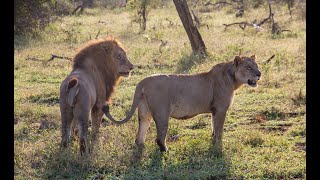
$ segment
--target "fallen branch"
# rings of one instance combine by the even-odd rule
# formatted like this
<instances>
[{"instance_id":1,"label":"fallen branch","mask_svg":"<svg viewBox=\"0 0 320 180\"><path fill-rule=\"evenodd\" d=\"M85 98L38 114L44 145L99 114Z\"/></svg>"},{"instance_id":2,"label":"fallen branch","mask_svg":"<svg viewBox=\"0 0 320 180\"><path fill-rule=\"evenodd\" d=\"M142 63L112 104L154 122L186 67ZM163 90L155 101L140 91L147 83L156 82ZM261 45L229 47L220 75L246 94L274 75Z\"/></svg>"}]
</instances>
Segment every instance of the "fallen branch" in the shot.
<instances>
[{"instance_id":1,"label":"fallen branch","mask_svg":"<svg viewBox=\"0 0 320 180\"><path fill-rule=\"evenodd\" d=\"M211 3L211 0L204 4L205 6L212 5L213 5L213 6L222 4L225 5L233 5L231 3L223 1L214 3Z\"/></svg>"},{"instance_id":2,"label":"fallen branch","mask_svg":"<svg viewBox=\"0 0 320 180\"><path fill-rule=\"evenodd\" d=\"M237 22L229 24L223 24L225 27L224 31L225 30L230 26L235 25L239 25L239 26L243 31L246 27L247 26L253 26L253 24L249 23L245 21L246 22Z\"/></svg>"},{"instance_id":3,"label":"fallen branch","mask_svg":"<svg viewBox=\"0 0 320 180\"><path fill-rule=\"evenodd\" d=\"M49 62L55 59L55 58L62 59L66 59L70 61L72 61L72 58L68 57L59 56L51 54L51 58L48 60L42 60L35 57L28 57L24 60L28 60L42 62L44 66L46 66L48 62Z\"/></svg>"},{"instance_id":4,"label":"fallen branch","mask_svg":"<svg viewBox=\"0 0 320 180\"><path fill-rule=\"evenodd\" d=\"M78 6L73 10L71 14L74 15L76 12L77 11L81 8L83 9L82 6L84 5L80 5Z\"/></svg>"},{"instance_id":5,"label":"fallen branch","mask_svg":"<svg viewBox=\"0 0 320 180\"><path fill-rule=\"evenodd\" d=\"M51 54L51 58L48 60L46 61L49 62L55 59L55 58L60 59L66 59L70 61L73 59L69 57L67 57L59 56Z\"/></svg>"},{"instance_id":6,"label":"fallen branch","mask_svg":"<svg viewBox=\"0 0 320 180\"><path fill-rule=\"evenodd\" d=\"M275 55L274 53L270 58L263 63L264 65L269 63L271 59L272 59L276 56Z\"/></svg>"},{"instance_id":7,"label":"fallen branch","mask_svg":"<svg viewBox=\"0 0 320 180\"><path fill-rule=\"evenodd\" d=\"M42 62L44 61L35 57L28 57L24 60L28 60L35 61Z\"/></svg>"},{"instance_id":8,"label":"fallen branch","mask_svg":"<svg viewBox=\"0 0 320 180\"><path fill-rule=\"evenodd\" d=\"M95 38L96 40L98 36L99 36L100 32L100 31L100 29Z\"/></svg>"},{"instance_id":9,"label":"fallen branch","mask_svg":"<svg viewBox=\"0 0 320 180\"><path fill-rule=\"evenodd\" d=\"M281 30L280 26L276 23L274 21L274 13L272 11L270 0L267 0L269 8L269 14L267 18L265 18L258 23L257 24L255 19L253 22L254 23L242 22L237 22L229 24L223 24L225 27L224 31L225 29L226 31L227 27L234 25L239 25L239 27L243 30L247 27L245 26L250 26L260 31L264 29L260 26L262 25L269 20L271 20L272 26L272 34L276 33L277 34L281 33L282 32L287 31L292 32L289 30Z\"/></svg>"},{"instance_id":10,"label":"fallen branch","mask_svg":"<svg viewBox=\"0 0 320 180\"><path fill-rule=\"evenodd\" d=\"M285 31L289 32L293 32L290 30L285 30L287 29L283 30L279 30L282 32L287 32Z\"/></svg>"}]
</instances>

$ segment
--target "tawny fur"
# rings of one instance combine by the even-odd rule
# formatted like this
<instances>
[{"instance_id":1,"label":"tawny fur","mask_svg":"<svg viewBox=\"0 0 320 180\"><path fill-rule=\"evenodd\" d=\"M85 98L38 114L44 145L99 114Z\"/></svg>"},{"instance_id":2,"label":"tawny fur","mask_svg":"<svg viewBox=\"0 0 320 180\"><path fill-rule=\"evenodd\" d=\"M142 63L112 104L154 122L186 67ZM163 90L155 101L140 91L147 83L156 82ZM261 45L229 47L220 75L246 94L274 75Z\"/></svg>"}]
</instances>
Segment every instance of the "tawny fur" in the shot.
<instances>
[{"instance_id":1,"label":"tawny fur","mask_svg":"<svg viewBox=\"0 0 320 180\"><path fill-rule=\"evenodd\" d=\"M105 39L91 41L76 54L73 60L73 67L71 73L62 81L60 88L60 105L62 129L62 139L61 143L63 147L66 147L69 141L71 133L71 125L73 121L78 127L80 143L80 153L83 154L88 152L87 137L89 118L91 115L92 125L92 131L93 139L95 139L98 132L103 114L101 110L106 103L106 101L110 101L111 95L121 76L128 76L133 67L130 61L126 58L126 53L119 42L111 36Z\"/></svg>"},{"instance_id":2,"label":"tawny fur","mask_svg":"<svg viewBox=\"0 0 320 180\"><path fill-rule=\"evenodd\" d=\"M130 120L138 106L139 128L136 138L136 144L140 145L144 144L146 133L150 125L151 117L155 122L157 130L157 134L156 141L159 146L161 151L166 151L166 133L167 133L169 117L180 119L187 119L203 113L212 113L212 121L213 141L221 151L222 147L222 139L223 127L227 110L231 104L234 95L234 91L239 88L242 84L248 84L254 88L257 82L260 78L261 74L255 61L254 55L249 58L236 56L234 60L226 63L221 63L216 65L208 72L192 75L157 75L148 77L139 82L135 91L133 103L130 111L127 117L121 121L115 121L109 113L107 105L103 109L107 117L117 124L122 124Z\"/></svg>"}]
</instances>

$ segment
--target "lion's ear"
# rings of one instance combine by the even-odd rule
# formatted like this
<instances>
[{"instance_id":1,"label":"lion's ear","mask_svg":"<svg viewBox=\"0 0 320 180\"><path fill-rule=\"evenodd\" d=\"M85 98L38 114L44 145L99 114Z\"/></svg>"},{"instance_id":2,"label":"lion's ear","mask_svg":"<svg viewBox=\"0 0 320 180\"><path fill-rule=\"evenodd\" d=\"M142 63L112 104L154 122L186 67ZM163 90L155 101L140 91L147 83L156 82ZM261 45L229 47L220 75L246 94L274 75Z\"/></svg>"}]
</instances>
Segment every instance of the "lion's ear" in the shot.
<instances>
[{"instance_id":1,"label":"lion's ear","mask_svg":"<svg viewBox=\"0 0 320 180\"><path fill-rule=\"evenodd\" d=\"M235 56L234 62L237 67L241 62L242 64L243 59L242 61L241 57L237 56Z\"/></svg>"},{"instance_id":2,"label":"lion's ear","mask_svg":"<svg viewBox=\"0 0 320 180\"><path fill-rule=\"evenodd\" d=\"M256 58L255 54L254 56L253 54L250 58L250 59L255 60Z\"/></svg>"}]
</instances>

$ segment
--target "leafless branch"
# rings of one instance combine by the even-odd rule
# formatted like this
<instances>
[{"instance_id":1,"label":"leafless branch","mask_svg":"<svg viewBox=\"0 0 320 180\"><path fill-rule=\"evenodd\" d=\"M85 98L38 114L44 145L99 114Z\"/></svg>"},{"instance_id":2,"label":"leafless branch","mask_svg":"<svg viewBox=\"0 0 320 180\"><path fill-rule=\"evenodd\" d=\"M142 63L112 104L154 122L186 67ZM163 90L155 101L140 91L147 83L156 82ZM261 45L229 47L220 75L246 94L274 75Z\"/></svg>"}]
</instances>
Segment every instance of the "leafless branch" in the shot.
<instances>
[{"instance_id":1,"label":"leafless branch","mask_svg":"<svg viewBox=\"0 0 320 180\"><path fill-rule=\"evenodd\" d=\"M286 30L281 30L281 32L287 32L285 31L289 32L293 32L290 30L288 30L284 29Z\"/></svg>"},{"instance_id":2,"label":"leafless branch","mask_svg":"<svg viewBox=\"0 0 320 180\"><path fill-rule=\"evenodd\" d=\"M43 62L44 61L35 57L29 57L29 56L24 60L28 60L33 61Z\"/></svg>"},{"instance_id":3,"label":"leafless branch","mask_svg":"<svg viewBox=\"0 0 320 180\"><path fill-rule=\"evenodd\" d=\"M226 31L227 27L234 25L239 25L239 27L243 30L247 27L245 26L250 26L258 30L262 30L264 29L260 26L269 20L271 20L272 26L272 34L276 33L278 34L282 32L287 31L292 32L289 30L281 30L281 29L277 22L276 24L274 21L274 13L272 11L270 0L267 0L269 9L269 16L266 18L265 18L258 23L257 24L255 19L253 22L254 23L242 22L237 22L229 24L223 24L225 27L224 31L225 29ZM238 1L241 2L241 1L242 0Z\"/></svg>"},{"instance_id":4,"label":"leafless branch","mask_svg":"<svg viewBox=\"0 0 320 180\"><path fill-rule=\"evenodd\" d=\"M73 15L81 8L82 8L83 5L80 5L78 6L73 10L71 14Z\"/></svg>"},{"instance_id":5,"label":"leafless branch","mask_svg":"<svg viewBox=\"0 0 320 180\"><path fill-rule=\"evenodd\" d=\"M270 0L268 0L269 12L269 16L261 21L261 22L257 24L257 26L261 26L263 24L268 20L272 18L273 18L274 13L273 15L270 2Z\"/></svg>"},{"instance_id":6,"label":"leafless branch","mask_svg":"<svg viewBox=\"0 0 320 180\"><path fill-rule=\"evenodd\" d=\"M237 22L229 24L223 24L225 27L224 31L225 30L230 26L235 25L239 25L239 26L243 31L246 27L247 26L253 26L253 24L249 23L245 21L246 22Z\"/></svg>"},{"instance_id":7,"label":"leafless branch","mask_svg":"<svg viewBox=\"0 0 320 180\"><path fill-rule=\"evenodd\" d=\"M222 4L220 5L233 5L231 3L223 1L214 3L210 3L212 2L210 1L204 4L205 6L212 5L213 6Z\"/></svg>"},{"instance_id":8,"label":"leafless branch","mask_svg":"<svg viewBox=\"0 0 320 180\"><path fill-rule=\"evenodd\" d=\"M49 62L55 59L55 58L60 59L66 59L70 61L73 59L69 57L58 56L53 54L51 54L51 58L46 62Z\"/></svg>"},{"instance_id":9,"label":"leafless branch","mask_svg":"<svg viewBox=\"0 0 320 180\"><path fill-rule=\"evenodd\" d=\"M100 29L95 38L96 39L97 39L100 33Z\"/></svg>"},{"instance_id":10,"label":"leafless branch","mask_svg":"<svg viewBox=\"0 0 320 180\"><path fill-rule=\"evenodd\" d=\"M263 63L264 64L266 64L270 62L270 60L274 58L275 56L275 54L273 54L270 58Z\"/></svg>"}]
</instances>

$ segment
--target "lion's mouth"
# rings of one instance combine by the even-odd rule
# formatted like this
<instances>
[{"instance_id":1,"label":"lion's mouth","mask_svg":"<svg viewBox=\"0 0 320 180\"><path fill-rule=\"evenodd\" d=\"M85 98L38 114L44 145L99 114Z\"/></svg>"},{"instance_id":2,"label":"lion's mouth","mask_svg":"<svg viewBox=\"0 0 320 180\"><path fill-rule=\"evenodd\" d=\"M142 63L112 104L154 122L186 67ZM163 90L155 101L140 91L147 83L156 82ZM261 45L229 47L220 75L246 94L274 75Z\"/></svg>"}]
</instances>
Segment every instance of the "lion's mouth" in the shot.
<instances>
[{"instance_id":1,"label":"lion's mouth","mask_svg":"<svg viewBox=\"0 0 320 180\"><path fill-rule=\"evenodd\" d=\"M128 77L130 74L130 72L119 72L120 76Z\"/></svg>"},{"instance_id":2,"label":"lion's mouth","mask_svg":"<svg viewBox=\"0 0 320 180\"><path fill-rule=\"evenodd\" d=\"M248 80L248 85L252 87L256 87L257 85L257 81L253 80Z\"/></svg>"}]
</instances>

